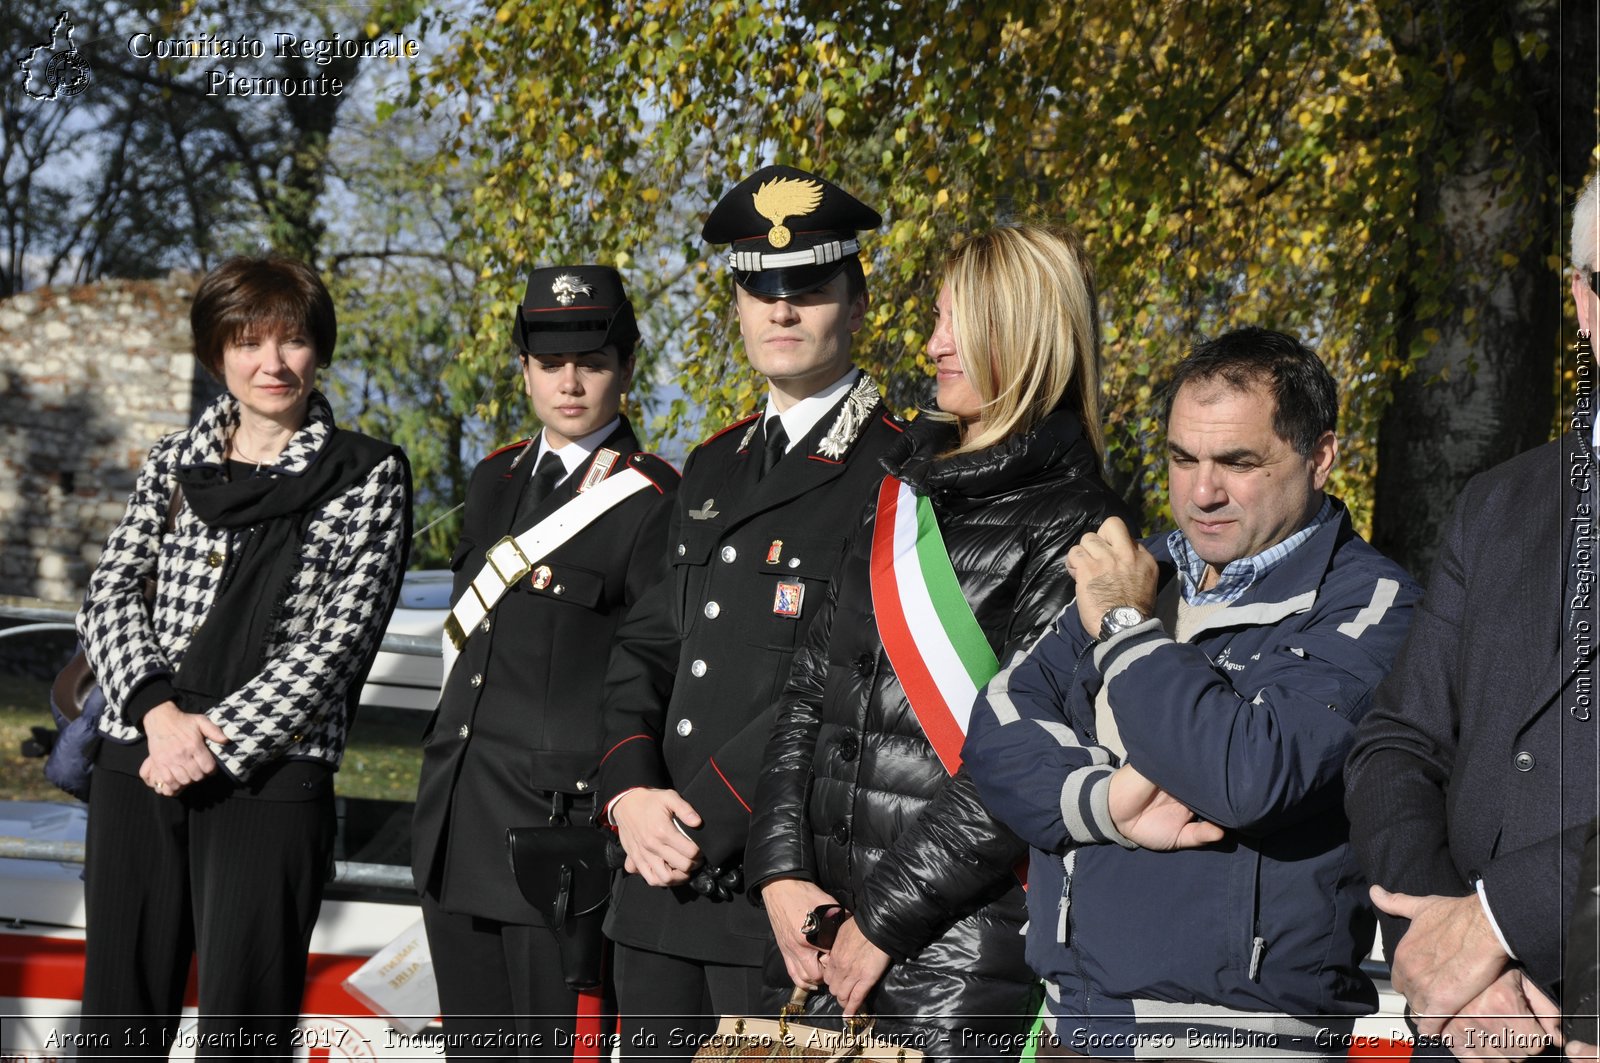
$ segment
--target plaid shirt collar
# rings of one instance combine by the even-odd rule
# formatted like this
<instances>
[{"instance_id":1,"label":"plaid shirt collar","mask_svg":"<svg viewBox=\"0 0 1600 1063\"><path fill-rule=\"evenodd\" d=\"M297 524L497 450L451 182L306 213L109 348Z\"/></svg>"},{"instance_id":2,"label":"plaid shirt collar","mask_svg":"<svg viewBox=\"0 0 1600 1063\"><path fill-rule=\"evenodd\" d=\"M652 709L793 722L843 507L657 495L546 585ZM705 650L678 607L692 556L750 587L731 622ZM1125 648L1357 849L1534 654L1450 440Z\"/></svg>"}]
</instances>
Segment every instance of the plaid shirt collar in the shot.
<instances>
[{"instance_id":1,"label":"plaid shirt collar","mask_svg":"<svg viewBox=\"0 0 1600 1063\"><path fill-rule=\"evenodd\" d=\"M1178 571L1181 590L1186 602L1191 605L1229 604L1235 601L1256 582L1286 559L1324 524L1334 516L1335 510L1331 497L1325 495L1321 507L1307 525L1283 541L1257 554L1228 563L1221 572L1217 584L1206 590L1199 590L1207 565L1193 550L1181 530L1173 530L1167 537L1168 550Z\"/></svg>"}]
</instances>

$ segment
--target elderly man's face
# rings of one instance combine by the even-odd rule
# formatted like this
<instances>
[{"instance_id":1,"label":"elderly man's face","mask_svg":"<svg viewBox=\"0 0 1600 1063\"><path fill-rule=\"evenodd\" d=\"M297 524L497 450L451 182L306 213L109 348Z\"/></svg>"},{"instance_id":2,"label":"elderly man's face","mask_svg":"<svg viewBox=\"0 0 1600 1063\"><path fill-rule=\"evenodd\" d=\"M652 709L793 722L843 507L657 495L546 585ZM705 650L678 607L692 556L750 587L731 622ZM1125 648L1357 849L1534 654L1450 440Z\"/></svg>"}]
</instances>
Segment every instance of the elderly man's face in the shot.
<instances>
[{"instance_id":1,"label":"elderly man's face","mask_svg":"<svg viewBox=\"0 0 1600 1063\"><path fill-rule=\"evenodd\" d=\"M1289 537L1313 517L1338 449L1333 432L1324 433L1309 457L1303 457L1272 427L1276 403L1265 382L1240 391L1221 381L1186 382L1175 397L1168 428L1170 499L1176 521L1198 556L1208 564L1205 586L1212 586L1227 563L1259 553Z\"/></svg>"},{"instance_id":2,"label":"elderly man's face","mask_svg":"<svg viewBox=\"0 0 1600 1063\"><path fill-rule=\"evenodd\" d=\"M1600 323L1600 296L1591 288L1591 272L1586 270L1575 270L1572 277L1571 288L1580 329L1592 338L1595 334L1595 329Z\"/></svg>"}]
</instances>

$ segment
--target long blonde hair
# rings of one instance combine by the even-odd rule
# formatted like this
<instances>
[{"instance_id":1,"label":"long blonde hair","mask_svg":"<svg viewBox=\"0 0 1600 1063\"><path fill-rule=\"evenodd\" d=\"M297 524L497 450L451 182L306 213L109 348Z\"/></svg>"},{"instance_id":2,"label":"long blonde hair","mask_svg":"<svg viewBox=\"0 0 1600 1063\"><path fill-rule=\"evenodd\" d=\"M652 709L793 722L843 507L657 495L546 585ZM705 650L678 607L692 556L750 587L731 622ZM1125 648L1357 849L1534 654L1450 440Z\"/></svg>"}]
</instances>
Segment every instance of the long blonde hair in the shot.
<instances>
[{"instance_id":1,"label":"long blonde hair","mask_svg":"<svg viewBox=\"0 0 1600 1063\"><path fill-rule=\"evenodd\" d=\"M1103 463L1104 452L1099 403L1100 334L1093 274L1077 234L1068 228L1033 224L996 227L966 240L947 257L942 282L950 289L953 327L962 369L982 404L982 426L953 452L966 453L988 448L1011 436L1032 430L1066 398L1081 420L1083 431Z\"/></svg>"}]
</instances>

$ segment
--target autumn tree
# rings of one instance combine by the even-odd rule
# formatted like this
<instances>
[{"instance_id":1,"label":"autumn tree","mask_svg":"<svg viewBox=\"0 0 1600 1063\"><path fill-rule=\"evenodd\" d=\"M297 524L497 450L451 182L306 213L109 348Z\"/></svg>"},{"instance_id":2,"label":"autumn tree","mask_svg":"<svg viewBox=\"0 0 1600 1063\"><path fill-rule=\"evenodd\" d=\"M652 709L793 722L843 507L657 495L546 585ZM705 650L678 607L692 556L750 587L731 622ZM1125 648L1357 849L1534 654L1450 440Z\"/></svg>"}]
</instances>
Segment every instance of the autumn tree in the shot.
<instances>
[{"instance_id":1,"label":"autumn tree","mask_svg":"<svg viewBox=\"0 0 1600 1063\"><path fill-rule=\"evenodd\" d=\"M292 32L301 38L367 41L406 23L415 7L413 0L339 7L299 0L173 2L149 6L110 0L73 13L74 43L91 76L86 90L70 97L37 101L23 92L21 79L7 78L0 92L0 160L4 165L0 212L6 242L5 293L40 283L158 275L176 267L205 268L227 253L264 244L312 261L322 257L329 147L342 110L375 60L342 55L277 54L275 33ZM39 0L16 0L0 16L8 59L49 37L60 5ZM243 77L300 80L322 76L344 82L344 92L232 94L215 90L206 74L218 68ZM263 41L263 57L162 57L153 42L198 40L209 37ZM130 41L141 32L149 37L136 51Z\"/></svg>"},{"instance_id":2,"label":"autumn tree","mask_svg":"<svg viewBox=\"0 0 1600 1063\"><path fill-rule=\"evenodd\" d=\"M1593 166L1597 105L1595 33L1600 7L1579 4L1396 0L1377 5L1411 105L1407 115L1419 128L1409 165L1412 196L1407 222L1391 252L1402 268L1395 271L1394 347L1411 355L1397 374L1379 434L1376 544L1418 568L1431 556L1455 497L1470 475L1549 438L1558 403L1552 377L1575 325L1564 324L1561 267L1567 256L1565 222L1574 190Z\"/></svg>"}]
</instances>

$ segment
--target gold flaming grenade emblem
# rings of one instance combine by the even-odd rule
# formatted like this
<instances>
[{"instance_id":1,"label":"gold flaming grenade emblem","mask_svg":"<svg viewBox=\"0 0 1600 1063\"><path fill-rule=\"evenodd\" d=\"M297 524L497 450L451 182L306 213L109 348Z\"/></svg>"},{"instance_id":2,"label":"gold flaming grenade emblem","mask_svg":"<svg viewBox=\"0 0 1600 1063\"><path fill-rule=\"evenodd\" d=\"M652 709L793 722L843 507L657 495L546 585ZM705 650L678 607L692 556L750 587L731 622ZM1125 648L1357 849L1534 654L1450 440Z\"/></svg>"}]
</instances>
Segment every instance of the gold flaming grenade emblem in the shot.
<instances>
[{"instance_id":1,"label":"gold flaming grenade emblem","mask_svg":"<svg viewBox=\"0 0 1600 1063\"><path fill-rule=\"evenodd\" d=\"M753 205L758 214L774 223L767 236L772 248L780 249L791 243L792 233L784 224L786 218L807 215L818 207L822 199L823 189L821 182L786 178L775 178L762 184L753 194Z\"/></svg>"}]
</instances>

